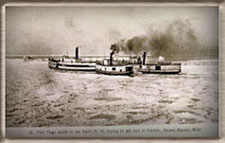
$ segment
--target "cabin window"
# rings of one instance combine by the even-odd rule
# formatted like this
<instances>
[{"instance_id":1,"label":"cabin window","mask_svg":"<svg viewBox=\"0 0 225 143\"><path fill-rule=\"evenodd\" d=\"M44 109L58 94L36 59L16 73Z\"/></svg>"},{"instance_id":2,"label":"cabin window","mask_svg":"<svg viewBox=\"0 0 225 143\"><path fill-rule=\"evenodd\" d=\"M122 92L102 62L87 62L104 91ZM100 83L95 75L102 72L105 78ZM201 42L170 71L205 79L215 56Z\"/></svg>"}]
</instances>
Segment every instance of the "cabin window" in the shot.
<instances>
[{"instance_id":1,"label":"cabin window","mask_svg":"<svg viewBox=\"0 0 225 143\"><path fill-rule=\"evenodd\" d=\"M114 67L111 69L114 71L117 69Z\"/></svg>"},{"instance_id":2,"label":"cabin window","mask_svg":"<svg viewBox=\"0 0 225 143\"><path fill-rule=\"evenodd\" d=\"M161 66L160 65L156 65L156 70L161 70Z\"/></svg>"},{"instance_id":3,"label":"cabin window","mask_svg":"<svg viewBox=\"0 0 225 143\"><path fill-rule=\"evenodd\" d=\"M122 72L122 69L120 69L120 72Z\"/></svg>"},{"instance_id":4,"label":"cabin window","mask_svg":"<svg viewBox=\"0 0 225 143\"><path fill-rule=\"evenodd\" d=\"M106 68L105 66L105 70L106 72Z\"/></svg>"},{"instance_id":5,"label":"cabin window","mask_svg":"<svg viewBox=\"0 0 225 143\"><path fill-rule=\"evenodd\" d=\"M140 65L140 68L142 68L142 65Z\"/></svg>"}]
</instances>

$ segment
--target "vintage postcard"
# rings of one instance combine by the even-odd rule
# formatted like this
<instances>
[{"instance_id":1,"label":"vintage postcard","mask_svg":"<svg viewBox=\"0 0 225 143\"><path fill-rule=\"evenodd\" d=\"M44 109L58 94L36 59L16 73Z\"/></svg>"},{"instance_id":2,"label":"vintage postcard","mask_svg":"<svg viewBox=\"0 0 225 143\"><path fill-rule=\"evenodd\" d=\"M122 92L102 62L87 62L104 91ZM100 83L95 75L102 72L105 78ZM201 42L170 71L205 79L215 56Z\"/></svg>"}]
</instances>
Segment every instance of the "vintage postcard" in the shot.
<instances>
[{"instance_id":1,"label":"vintage postcard","mask_svg":"<svg viewBox=\"0 0 225 143\"><path fill-rule=\"evenodd\" d=\"M5 5L2 9L4 13L3 25L5 42L4 46L5 56L5 119L6 137L10 138L31 137L51 138L64 137L93 138L115 137L120 138L130 137L135 138L139 137L148 138L152 137L207 138L219 138L219 6L161 6L146 4L114 4L104 3L86 4L78 3L76 4L31 4Z\"/></svg>"}]
</instances>

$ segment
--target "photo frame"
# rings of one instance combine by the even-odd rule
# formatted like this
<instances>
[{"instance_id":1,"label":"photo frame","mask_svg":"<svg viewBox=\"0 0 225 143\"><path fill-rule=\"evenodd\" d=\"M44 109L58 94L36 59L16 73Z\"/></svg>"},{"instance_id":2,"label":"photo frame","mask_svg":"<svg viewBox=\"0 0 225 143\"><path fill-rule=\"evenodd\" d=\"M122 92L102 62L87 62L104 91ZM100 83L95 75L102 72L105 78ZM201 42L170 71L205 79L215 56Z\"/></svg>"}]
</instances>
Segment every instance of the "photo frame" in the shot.
<instances>
[{"instance_id":1,"label":"photo frame","mask_svg":"<svg viewBox=\"0 0 225 143\"><path fill-rule=\"evenodd\" d=\"M49 130L49 126L48 128L44 128L42 127L43 130L38 129L26 130L28 129L22 130L18 130L14 128L10 131L10 135L16 134L15 135L10 137L17 137L15 138L24 137L48 137L46 138L53 137L67 137L71 138L75 137L73 132L80 132L76 130L75 131L67 128L57 127L52 128L52 130ZM89 138L87 137L95 138L108 137L110 138L115 137L119 137L119 138L123 137L127 138L132 137L136 138L141 137L147 138L150 137L160 137L158 138L165 137L163 136L158 136L154 133L143 135L143 133L139 134L139 137L135 132L133 135L133 131L135 131L135 127L131 126L128 126L130 127L126 129L132 132L127 136L128 135L120 136L121 134L116 132L116 130L120 127L111 127L110 125L110 132L108 129L108 131L112 135L107 136L107 134L101 134L92 136L94 131L95 130L90 131L93 133L89 134L88 133L90 128L94 128L92 127L83 129L86 135L79 135L76 137ZM166 137L185 137L183 138L190 137L214 137L219 135L218 129L219 123L218 124L218 125L213 132L217 134L212 134L212 132L204 132L204 135L198 134L194 133L193 136L190 134L186 136L181 134L181 136L173 136L172 132L172 136L164 136ZM205 130L203 126L201 126L202 130L206 131L213 130L211 129L215 127L210 126L206 127L206 129ZM145 129L145 131L150 130L148 131L157 130L155 127L159 126L158 124L157 126L153 126L153 128ZM211 6L218 6L218 9L222 9L220 8L222 7L216 4L209 4ZM95 132L98 132L101 130L106 130L103 132L107 132L107 126L103 129L98 129L100 130ZM130 3L120 4L121 3L117 4L114 5L130 5ZM56 5L58 4L52 4L55 6L67 5L68 6L67 4L62 4ZM142 3L132 4L131 2L131 5L142 5ZM28 59L29 62L29 56L27 56L22 58L26 59L24 60ZM77 5L89 5L85 3L81 4L80 3ZM171 127L169 126L164 130L171 129ZM136 131L140 133L140 128L139 127ZM82 130L82 128L76 127L76 129L81 130ZM71 130L72 135L67 133ZM95 5L105 5L102 3L98 4ZM60 135L55 135L58 133L63 133ZM221 55L219 60L221 61L222 58ZM146 128L146 125L143 125L143 128ZM39 4L43 6L47 4ZM24 4L25 6L30 5L28 4ZM197 4L193 4L194 6L199 5ZM66 21L70 24L71 21ZM93 116L93 118L96 117L100 117L98 116ZM188 127L185 124L184 128ZM121 129L121 130L124 129L124 125ZM220 12L220 10L218 10L218 15ZM114 137L112 134L113 132L115 135ZM222 49L220 51L220 56L221 54ZM219 19L217 23L220 23ZM165 126L164 124L162 128L164 128ZM192 125L190 128L193 129ZM222 63L220 61L220 66ZM6 134L7 132L7 127L6 129ZM93 5L92 2L90 5ZM207 5L208 4L203 4L203 5ZM103 100L101 96L100 101L101 99ZM174 130L176 130L180 127L179 127ZM156 5L153 4L155 7L157 4ZM169 6L173 6L171 5L169 4ZM3 42L3 44L7 44L5 43ZM182 124L181 126L183 129ZM159 4L158 4L158 5L162 6ZM221 102L220 99L219 102ZM180 4L176 5L177 6ZM7 59L7 54L6 57ZM219 121L219 116L218 119Z\"/></svg>"}]
</instances>

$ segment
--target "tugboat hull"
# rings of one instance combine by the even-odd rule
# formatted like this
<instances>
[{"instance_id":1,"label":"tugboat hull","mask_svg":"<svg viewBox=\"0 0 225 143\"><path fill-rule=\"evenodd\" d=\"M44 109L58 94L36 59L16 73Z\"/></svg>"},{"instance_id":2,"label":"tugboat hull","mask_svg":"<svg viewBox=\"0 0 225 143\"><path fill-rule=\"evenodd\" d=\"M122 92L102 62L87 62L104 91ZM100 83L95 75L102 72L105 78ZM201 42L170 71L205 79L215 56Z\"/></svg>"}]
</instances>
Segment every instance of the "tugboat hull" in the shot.
<instances>
[{"instance_id":1,"label":"tugboat hull","mask_svg":"<svg viewBox=\"0 0 225 143\"><path fill-rule=\"evenodd\" d=\"M118 72L110 72L98 70L96 70L96 73L110 75L129 75L133 74L133 71L129 72L122 72L124 73Z\"/></svg>"},{"instance_id":2,"label":"tugboat hull","mask_svg":"<svg viewBox=\"0 0 225 143\"><path fill-rule=\"evenodd\" d=\"M79 49L77 46L75 49L75 56L74 58L64 57L60 58L62 59L49 58L48 60L48 64L49 68L58 69L66 70L79 71L95 71L95 69L96 63L90 63L82 62L80 58L79 60Z\"/></svg>"},{"instance_id":3,"label":"tugboat hull","mask_svg":"<svg viewBox=\"0 0 225 143\"><path fill-rule=\"evenodd\" d=\"M93 63L83 63L79 62L75 63L64 62L53 60L49 60L48 64L49 66L49 68L58 69L66 70L79 71L95 71L95 65L97 64Z\"/></svg>"},{"instance_id":4,"label":"tugboat hull","mask_svg":"<svg viewBox=\"0 0 225 143\"><path fill-rule=\"evenodd\" d=\"M116 66L96 65L96 73L110 75L129 75L133 74L133 67L134 66L130 65Z\"/></svg>"},{"instance_id":5,"label":"tugboat hull","mask_svg":"<svg viewBox=\"0 0 225 143\"><path fill-rule=\"evenodd\" d=\"M181 64L179 63L172 63L170 64L158 64L142 65L140 67L140 72L145 73L160 74L177 74L181 72Z\"/></svg>"}]
</instances>

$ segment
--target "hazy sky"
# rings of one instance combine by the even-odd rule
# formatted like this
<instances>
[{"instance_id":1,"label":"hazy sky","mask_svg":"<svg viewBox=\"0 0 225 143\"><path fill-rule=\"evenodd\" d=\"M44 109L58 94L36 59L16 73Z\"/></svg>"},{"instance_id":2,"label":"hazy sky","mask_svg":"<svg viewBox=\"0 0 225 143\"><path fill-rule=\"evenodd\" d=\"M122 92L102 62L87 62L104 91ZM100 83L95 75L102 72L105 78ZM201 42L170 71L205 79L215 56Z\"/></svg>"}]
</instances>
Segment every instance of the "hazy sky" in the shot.
<instances>
[{"instance_id":1,"label":"hazy sky","mask_svg":"<svg viewBox=\"0 0 225 143\"><path fill-rule=\"evenodd\" d=\"M172 7L140 6L78 6L65 6L51 7L43 6L36 7L32 6L22 7L23 6L17 7L6 7L6 54L9 55L27 54L40 55L61 55L65 54L74 55L74 49L77 45L81 47L80 55L108 55L110 51L109 49L111 44L121 39L127 39L135 36L146 35L148 32L149 28L163 29L166 24L176 19L187 20L190 22L195 34L197 35L198 41L204 48L213 48L218 47L218 7Z\"/></svg>"}]
</instances>

